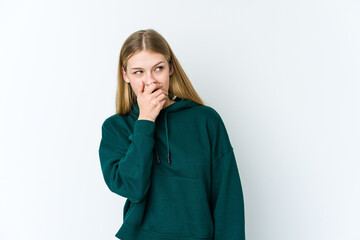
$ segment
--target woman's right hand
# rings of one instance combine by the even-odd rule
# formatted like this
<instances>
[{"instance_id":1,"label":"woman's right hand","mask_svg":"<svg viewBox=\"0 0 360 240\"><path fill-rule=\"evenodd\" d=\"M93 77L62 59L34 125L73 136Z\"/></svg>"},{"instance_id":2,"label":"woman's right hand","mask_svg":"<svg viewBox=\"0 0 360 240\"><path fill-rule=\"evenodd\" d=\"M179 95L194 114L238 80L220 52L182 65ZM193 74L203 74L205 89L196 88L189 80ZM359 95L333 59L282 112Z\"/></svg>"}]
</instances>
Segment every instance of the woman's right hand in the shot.
<instances>
[{"instance_id":1,"label":"woman's right hand","mask_svg":"<svg viewBox=\"0 0 360 240\"><path fill-rule=\"evenodd\" d=\"M145 84L141 81L137 91L137 100L139 108L140 113L138 119L141 120L139 119L149 120L155 122L155 120L163 107L166 101L168 94L167 92L161 89L162 85L163 84L157 83L151 83L145 90ZM153 90L158 89L155 91Z\"/></svg>"}]
</instances>

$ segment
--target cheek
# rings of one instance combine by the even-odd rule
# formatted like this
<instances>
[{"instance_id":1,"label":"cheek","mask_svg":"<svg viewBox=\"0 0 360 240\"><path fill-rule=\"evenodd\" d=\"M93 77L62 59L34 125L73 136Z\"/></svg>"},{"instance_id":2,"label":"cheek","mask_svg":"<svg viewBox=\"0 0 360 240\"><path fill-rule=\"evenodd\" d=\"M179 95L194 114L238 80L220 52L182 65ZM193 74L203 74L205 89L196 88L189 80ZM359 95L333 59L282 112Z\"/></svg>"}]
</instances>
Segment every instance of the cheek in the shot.
<instances>
[{"instance_id":1,"label":"cheek","mask_svg":"<svg viewBox=\"0 0 360 240\"><path fill-rule=\"evenodd\" d=\"M160 80L164 85L168 85L169 84L170 76L167 74L163 74L160 76Z\"/></svg>"},{"instance_id":2,"label":"cheek","mask_svg":"<svg viewBox=\"0 0 360 240\"><path fill-rule=\"evenodd\" d=\"M138 86L135 85L139 83L134 82L136 83L132 82L131 85L131 87L135 94L137 95Z\"/></svg>"}]
</instances>

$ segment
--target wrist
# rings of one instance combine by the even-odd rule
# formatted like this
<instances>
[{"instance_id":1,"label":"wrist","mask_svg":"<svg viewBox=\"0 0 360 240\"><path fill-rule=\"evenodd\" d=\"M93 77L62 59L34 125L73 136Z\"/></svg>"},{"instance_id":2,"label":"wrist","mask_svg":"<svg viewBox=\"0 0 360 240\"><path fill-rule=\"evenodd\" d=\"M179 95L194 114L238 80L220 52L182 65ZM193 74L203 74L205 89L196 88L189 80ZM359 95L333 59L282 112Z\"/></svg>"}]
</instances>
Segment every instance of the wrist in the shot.
<instances>
[{"instance_id":1,"label":"wrist","mask_svg":"<svg viewBox=\"0 0 360 240\"><path fill-rule=\"evenodd\" d=\"M147 120L155 122L155 120L151 118L140 116L139 115L138 120Z\"/></svg>"}]
</instances>

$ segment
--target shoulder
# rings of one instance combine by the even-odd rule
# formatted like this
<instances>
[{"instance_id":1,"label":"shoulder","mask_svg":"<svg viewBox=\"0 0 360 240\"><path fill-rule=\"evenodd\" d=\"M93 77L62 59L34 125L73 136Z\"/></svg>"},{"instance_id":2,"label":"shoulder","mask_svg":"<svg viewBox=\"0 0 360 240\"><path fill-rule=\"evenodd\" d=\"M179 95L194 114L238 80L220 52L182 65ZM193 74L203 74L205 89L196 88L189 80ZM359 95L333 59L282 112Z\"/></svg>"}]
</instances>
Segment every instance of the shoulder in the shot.
<instances>
[{"instance_id":1,"label":"shoulder","mask_svg":"<svg viewBox=\"0 0 360 240\"><path fill-rule=\"evenodd\" d=\"M111 115L105 118L105 119L102 124L102 128L112 128L114 124L118 121L119 116L118 114L114 114L112 115Z\"/></svg>"},{"instance_id":2,"label":"shoulder","mask_svg":"<svg viewBox=\"0 0 360 240\"><path fill-rule=\"evenodd\" d=\"M202 117L207 123L212 124L222 124L223 122L221 117L218 111L214 108L208 105L201 105L194 107L194 109L199 116L197 117Z\"/></svg>"},{"instance_id":3,"label":"shoulder","mask_svg":"<svg viewBox=\"0 0 360 240\"><path fill-rule=\"evenodd\" d=\"M103 120L103 126L105 123L105 125L114 123L120 119L125 118L121 115L117 114L113 114L105 118L104 122Z\"/></svg>"},{"instance_id":4,"label":"shoulder","mask_svg":"<svg viewBox=\"0 0 360 240\"><path fill-rule=\"evenodd\" d=\"M129 124L128 116L124 115L114 114L107 117L103 122L101 128L101 140L100 144L99 149L110 149L115 150L122 149L126 149L129 143L128 139L132 132L131 128L131 124Z\"/></svg>"},{"instance_id":5,"label":"shoulder","mask_svg":"<svg viewBox=\"0 0 360 240\"><path fill-rule=\"evenodd\" d=\"M101 127L103 132L110 132L116 135L128 134L131 127L128 118L130 117L127 115L113 114L109 116L103 121L103 122Z\"/></svg>"},{"instance_id":6,"label":"shoulder","mask_svg":"<svg viewBox=\"0 0 360 240\"><path fill-rule=\"evenodd\" d=\"M215 108L208 105L199 105L193 108L194 112L194 113L190 115L195 118L199 121L206 127L209 135L213 136L219 133L227 135L227 130L224 122L220 114Z\"/></svg>"},{"instance_id":7,"label":"shoulder","mask_svg":"<svg viewBox=\"0 0 360 240\"><path fill-rule=\"evenodd\" d=\"M202 106L198 109L203 112L203 113L206 118L206 126L211 146L212 146L212 154L214 159L218 159L225 153L233 149L225 124L222 118L219 113L215 108L208 106Z\"/></svg>"}]
</instances>

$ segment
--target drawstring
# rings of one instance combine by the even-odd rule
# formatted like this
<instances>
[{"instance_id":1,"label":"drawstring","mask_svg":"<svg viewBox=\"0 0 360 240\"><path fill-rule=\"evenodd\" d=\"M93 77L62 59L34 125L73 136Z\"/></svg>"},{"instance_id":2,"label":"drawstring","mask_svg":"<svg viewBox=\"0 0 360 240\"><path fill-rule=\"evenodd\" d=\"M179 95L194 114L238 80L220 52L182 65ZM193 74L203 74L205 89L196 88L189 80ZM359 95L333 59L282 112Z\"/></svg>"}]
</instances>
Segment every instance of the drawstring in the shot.
<instances>
[{"instance_id":1,"label":"drawstring","mask_svg":"<svg viewBox=\"0 0 360 240\"><path fill-rule=\"evenodd\" d=\"M168 157L168 164L171 165L170 154L169 139L168 134L167 119L167 113L168 113L166 110L165 115L165 123L166 133L167 145L167 149L168 153L167 151Z\"/></svg>"},{"instance_id":2,"label":"drawstring","mask_svg":"<svg viewBox=\"0 0 360 240\"><path fill-rule=\"evenodd\" d=\"M165 115L165 125L166 133L167 149L167 156L168 160L167 160L169 165L171 165L170 152L169 140L168 133L167 118L167 113L168 113L166 110ZM156 146L155 144L155 149L157 158L157 162L160 164L161 161L160 160Z\"/></svg>"},{"instance_id":3,"label":"drawstring","mask_svg":"<svg viewBox=\"0 0 360 240\"><path fill-rule=\"evenodd\" d=\"M157 158L157 162L160 163L160 159L158 155L158 153L155 145L155 149Z\"/></svg>"}]
</instances>

